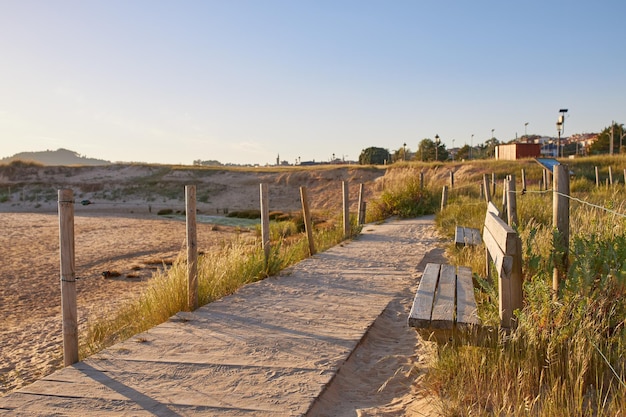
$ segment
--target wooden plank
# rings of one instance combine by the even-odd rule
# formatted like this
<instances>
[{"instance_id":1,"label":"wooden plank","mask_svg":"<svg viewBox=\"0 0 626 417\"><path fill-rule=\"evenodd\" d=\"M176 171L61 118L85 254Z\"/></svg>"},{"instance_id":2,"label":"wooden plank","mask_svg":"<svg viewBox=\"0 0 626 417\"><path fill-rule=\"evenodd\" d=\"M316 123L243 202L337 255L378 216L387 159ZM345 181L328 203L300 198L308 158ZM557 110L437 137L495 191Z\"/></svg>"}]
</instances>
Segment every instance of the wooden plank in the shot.
<instances>
[{"instance_id":1,"label":"wooden plank","mask_svg":"<svg viewBox=\"0 0 626 417\"><path fill-rule=\"evenodd\" d=\"M486 226L483 231L483 242L487 252L489 253L492 260L495 259L496 254L504 254L504 253L498 244L490 229L489 230Z\"/></svg>"},{"instance_id":2,"label":"wooden plank","mask_svg":"<svg viewBox=\"0 0 626 417\"><path fill-rule=\"evenodd\" d=\"M514 255L516 250L516 232L504 221L492 213L488 212L485 218L485 223L484 227L489 230L495 241L501 249L503 251L508 255Z\"/></svg>"},{"instance_id":3,"label":"wooden plank","mask_svg":"<svg viewBox=\"0 0 626 417\"><path fill-rule=\"evenodd\" d=\"M498 217L500 217L500 211L497 207L493 202L489 201L488 203L487 210L488 213L493 213Z\"/></svg>"},{"instance_id":4,"label":"wooden plank","mask_svg":"<svg viewBox=\"0 0 626 417\"><path fill-rule=\"evenodd\" d=\"M456 226L455 231L455 245L458 246L464 246L465 244L465 228L460 226Z\"/></svg>"},{"instance_id":5,"label":"wooden plank","mask_svg":"<svg viewBox=\"0 0 626 417\"><path fill-rule=\"evenodd\" d=\"M483 242L482 241L480 235L480 231L477 229L466 227L456 226L455 233L455 245L458 246L477 245Z\"/></svg>"},{"instance_id":6,"label":"wooden plank","mask_svg":"<svg viewBox=\"0 0 626 417\"><path fill-rule=\"evenodd\" d=\"M429 328L431 320L433 304L441 266L440 264L428 263L422 275L414 301L409 316L408 323L410 327L425 328Z\"/></svg>"},{"instance_id":7,"label":"wooden plank","mask_svg":"<svg viewBox=\"0 0 626 417\"><path fill-rule=\"evenodd\" d=\"M499 275L499 309L500 313L501 327L506 328L511 328L511 318L513 317L511 305L511 298L512 294L511 285L511 274L513 262L513 257L508 255L500 256L494 259Z\"/></svg>"},{"instance_id":8,"label":"wooden plank","mask_svg":"<svg viewBox=\"0 0 626 417\"><path fill-rule=\"evenodd\" d=\"M469 325L479 325L480 321L477 314L477 307L474 295L472 276L472 272L469 267L459 266L457 271L456 294L456 319L457 327L461 327Z\"/></svg>"},{"instance_id":9,"label":"wooden plank","mask_svg":"<svg viewBox=\"0 0 626 417\"><path fill-rule=\"evenodd\" d=\"M439 282L433 305L431 323L431 328L442 329L452 329L454 321L455 307L456 277L456 269L454 265L445 264L441 266Z\"/></svg>"},{"instance_id":10,"label":"wooden plank","mask_svg":"<svg viewBox=\"0 0 626 417\"><path fill-rule=\"evenodd\" d=\"M482 241L479 230L474 228L468 228L469 232L470 230L471 237L471 241L473 245L478 245L482 243Z\"/></svg>"}]
</instances>

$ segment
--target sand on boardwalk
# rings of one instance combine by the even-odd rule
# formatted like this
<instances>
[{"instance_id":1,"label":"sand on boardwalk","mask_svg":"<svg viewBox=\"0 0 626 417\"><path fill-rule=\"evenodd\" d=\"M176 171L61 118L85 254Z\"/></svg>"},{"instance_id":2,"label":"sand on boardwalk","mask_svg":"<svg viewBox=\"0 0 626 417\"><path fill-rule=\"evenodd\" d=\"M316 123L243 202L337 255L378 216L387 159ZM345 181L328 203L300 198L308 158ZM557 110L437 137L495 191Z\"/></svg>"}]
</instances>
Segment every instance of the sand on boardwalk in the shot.
<instances>
[{"instance_id":1,"label":"sand on boardwalk","mask_svg":"<svg viewBox=\"0 0 626 417\"><path fill-rule=\"evenodd\" d=\"M4 270L0 275L1 299L0 312L3 322L0 332L0 393L7 392L32 382L57 369L61 362L61 339L58 240L58 217L54 214L0 213L4 232L0 237ZM432 347L424 344L405 323L412 300L409 296L389 305L315 406L309 415L327 416L405 416L436 415L437 403L418 383L429 360ZM79 278L78 289L79 319L83 327L87 318L114 306L115 302L140 294L153 270L155 262L171 261L178 256L185 242L185 223L177 221L139 218L78 216L75 221L76 271ZM415 257L415 279L426 260L442 262L442 250L437 247L438 238L433 226L421 229L423 243ZM214 230L211 225L198 225L199 250L208 250L211 246L232 238L236 231L223 227ZM118 271L122 276L114 278L102 277L102 271ZM397 253L399 263L406 262L406 254Z\"/></svg>"}]
</instances>

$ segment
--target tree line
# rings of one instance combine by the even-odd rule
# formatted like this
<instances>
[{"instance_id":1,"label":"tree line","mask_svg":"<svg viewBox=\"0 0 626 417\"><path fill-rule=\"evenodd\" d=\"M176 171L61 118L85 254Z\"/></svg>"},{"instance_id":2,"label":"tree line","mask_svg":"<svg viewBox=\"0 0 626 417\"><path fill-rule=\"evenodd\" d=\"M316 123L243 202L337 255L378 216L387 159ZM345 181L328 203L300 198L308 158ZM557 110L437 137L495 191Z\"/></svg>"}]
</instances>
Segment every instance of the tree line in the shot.
<instances>
[{"instance_id":1,"label":"tree line","mask_svg":"<svg viewBox=\"0 0 626 417\"><path fill-rule=\"evenodd\" d=\"M370 147L363 150L359 157L359 164L365 165L369 164L382 165L402 161L420 161L427 162L434 161L483 159L495 157L495 147L503 142L494 137L479 145L471 146L466 144L458 149L453 155L443 143L427 138L421 140L418 145L418 149L414 152L404 144L404 146L392 152L384 148L376 147ZM597 140L585 151L590 155L610 154L612 149L614 154L626 153L626 130L623 124L615 123L605 128L598 135ZM571 142L564 146L563 155L578 155L582 153L577 142ZM528 138L537 138L537 136L528 136Z\"/></svg>"}]
</instances>

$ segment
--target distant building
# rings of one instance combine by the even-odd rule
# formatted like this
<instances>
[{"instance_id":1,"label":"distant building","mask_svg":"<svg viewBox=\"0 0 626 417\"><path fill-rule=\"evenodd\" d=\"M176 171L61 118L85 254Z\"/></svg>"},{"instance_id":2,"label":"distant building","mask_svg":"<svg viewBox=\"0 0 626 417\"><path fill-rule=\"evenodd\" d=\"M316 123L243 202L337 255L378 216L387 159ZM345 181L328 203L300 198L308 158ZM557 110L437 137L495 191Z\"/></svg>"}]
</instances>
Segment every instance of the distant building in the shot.
<instances>
[{"instance_id":1,"label":"distant building","mask_svg":"<svg viewBox=\"0 0 626 417\"><path fill-rule=\"evenodd\" d=\"M528 158L536 158L541 156L541 144L533 143L511 143L496 146L495 157L499 160L514 160Z\"/></svg>"}]
</instances>

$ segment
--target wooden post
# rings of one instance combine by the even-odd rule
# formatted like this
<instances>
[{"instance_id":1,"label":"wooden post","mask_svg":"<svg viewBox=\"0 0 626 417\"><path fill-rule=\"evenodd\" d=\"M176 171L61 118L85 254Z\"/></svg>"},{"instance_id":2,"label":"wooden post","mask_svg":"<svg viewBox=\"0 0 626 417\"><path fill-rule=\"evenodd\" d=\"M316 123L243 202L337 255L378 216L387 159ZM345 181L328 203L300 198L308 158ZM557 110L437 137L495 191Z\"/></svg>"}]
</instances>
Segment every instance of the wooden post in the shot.
<instances>
[{"instance_id":1,"label":"wooden post","mask_svg":"<svg viewBox=\"0 0 626 417\"><path fill-rule=\"evenodd\" d=\"M503 187L502 206L503 208L501 218L506 221L508 211L507 213L508 204L507 206L508 193L507 186L508 182L507 181L507 177L505 177L503 181Z\"/></svg>"},{"instance_id":2,"label":"wooden post","mask_svg":"<svg viewBox=\"0 0 626 417\"><path fill-rule=\"evenodd\" d=\"M516 194L515 175L509 175L507 178L506 191L508 195L507 202L507 216L508 224L512 227L518 224L517 210L516 205Z\"/></svg>"},{"instance_id":3,"label":"wooden post","mask_svg":"<svg viewBox=\"0 0 626 417\"><path fill-rule=\"evenodd\" d=\"M492 196L496 197L495 196L496 192L496 174L494 173L492 173L492 178L491 178L493 190L492 188Z\"/></svg>"},{"instance_id":4,"label":"wooden post","mask_svg":"<svg viewBox=\"0 0 626 417\"><path fill-rule=\"evenodd\" d=\"M613 181L612 168L610 165L608 168L609 182L610 186L613 186Z\"/></svg>"},{"instance_id":5,"label":"wooden post","mask_svg":"<svg viewBox=\"0 0 626 417\"><path fill-rule=\"evenodd\" d=\"M484 196L487 203L489 203L491 200L490 187L489 181L488 174L484 174L483 177L483 182Z\"/></svg>"},{"instance_id":6,"label":"wooden post","mask_svg":"<svg viewBox=\"0 0 626 417\"><path fill-rule=\"evenodd\" d=\"M596 183L596 187L598 187L600 186L599 171L598 167L596 165L595 167L595 171Z\"/></svg>"},{"instance_id":7,"label":"wooden post","mask_svg":"<svg viewBox=\"0 0 626 417\"><path fill-rule=\"evenodd\" d=\"M482 182L480 183L479 184L479 191L480 199L482 200L484 197L484 186Z\"/></svg>"},{"instance_id":8,"label":"wooden post","mask_svg":"<svg viewBox=\"0 0 626 417\"><path fill-rule=\"evenodd\" d=\"M558 296L559 282L566 277L568 265L569 233L569 194L569 182L568 167L564 165L557 165L554 167L553 206L553 228L555 229L553 245L555 249L555 266L553 272L553 296L555 300Z\"/></svg>"},{"instance_id":9,"label":"wooden post","mask_svg":"<svg viewBox=\"0 0 626 417\"><path fill-rule=\"evenodd\" d=\"M78 328L76 294L75 255L74 224L74 203L72 190L66 189L60 189L58 193L59 227L60 255L60 276L61 296L63 343L64 366L68 366L79 361L78 346Z\"/></svg>"},{"instance_id":10,"label":"wooden post","mask_svg":"<svg viewBox=\"0 0 626 417\"><path fill-rule=\"evenodd\" d=\"M420 189L423 189L424 187L424 175L423 171L420 171L419 177L420 185ZM625 176L626 174L626 169L625 171Z\"/></svg>"},{"instance_id":11,"label":"wooden post","mask_svg":"<svg viewBox=\"0 0 626 417\"><path fill-rule=\"evenodd\" d=\"M448 187L444 185L443 188L442 193L441 206L441 210L442 210L446 207L447 203L448 193Z\"/></svg>"},{"instance_id":12,"label":"wooden post","mask_svg":"<svg viewBox=\"0 0 626 417\"><path fill-rule=\"evenodd\" d=\"M365 201L364 200L361 204L360 208L359 217L359 225L361 225L365 224L366 216L366 212L367 202Z\"/></svg>"},{"instance_id":13,"label":"wooden post","mask_svg":"<svg viewBox=\"0 0 626 417\"><path fill-rule=\"evenodd\" d=\"M454 188L454 172L452 171L451 170L449 175L450 177L450 187L451 189Z\"/></svg>"},{"instance_id":14,"label":"wooden post","mask_svg":"<svg viewBox=\"0 0 626 417\"><path fill-rule=\"evenodd\" d=\"M269 201L268 184L262 183L260 186L260 199L261 219L261 223L262 245L264 251L266 267L268 262L270 251L270 241L269 218Z\"/></svg>"},{"instance_id":15,"label":"wooden post","mask_svg":"<svg viewBox=\"0 0 626 417\"><path fill-rule=\"evenodd\" d=\"M522 187L522 191L525 192L527 189L526 177L525 170L523 167L521 170Z\"/></svg>"},{"instance_id":16,"label":"wooden post","mask_svg":"<svg viewBox=\"0 0 626 417\"><path fill-rule=\"evenodd\" d=\"M542 185L540 189L540 191L548 190L547 189L547 173L546 169L543 169L542 174Z\"/></svg>"},{"instance_id":17,"label":"wooden post","mask_svg":"<svg viewBox=\"0 0 626 417\"><path fill-rule=\"evenodd\" d=\"M360 226L364 223L364 200L363 202L364 194L364 185L362 182L359 186L358 208L357 224Z\"/></svg>"},{"instance_id":18,"label":"wooden post","mask_svg":"<svg viewBox=\"0 0 626 417\"><path fill-rule=\"evenodd\" d=\"M300 189L301 201L302 205L305 230L307 237L309 249L309 255L312 256L316 253L315 245L313 237L312 221L311 219L306 191L306 187L302 186Z\"/></svg>"},{"instance_id":19,"label":"wooden post","mask_svg":"<svg viewBox=\"0 0 626 417\"><path fill-rule=\"evenodd\" d=\"M349 212L349 185L348 181L342 181L343 195L343 219L344 237L349 237L351 229L350 225Z\"/></svg>"},{"instance_id":20,"label":"wooden post","mask_svg":"<svg viewBox=\"0 0 626 417\"><path fill-rule=\"evenodd\" d=\"M191 311L198 309L198 268L197 264L198 260L197 239L196 204L196 185L185 186L186 204L186 221L187 243L187 276L188 298L188 309Z\"/></svg>"}]
</instances>

